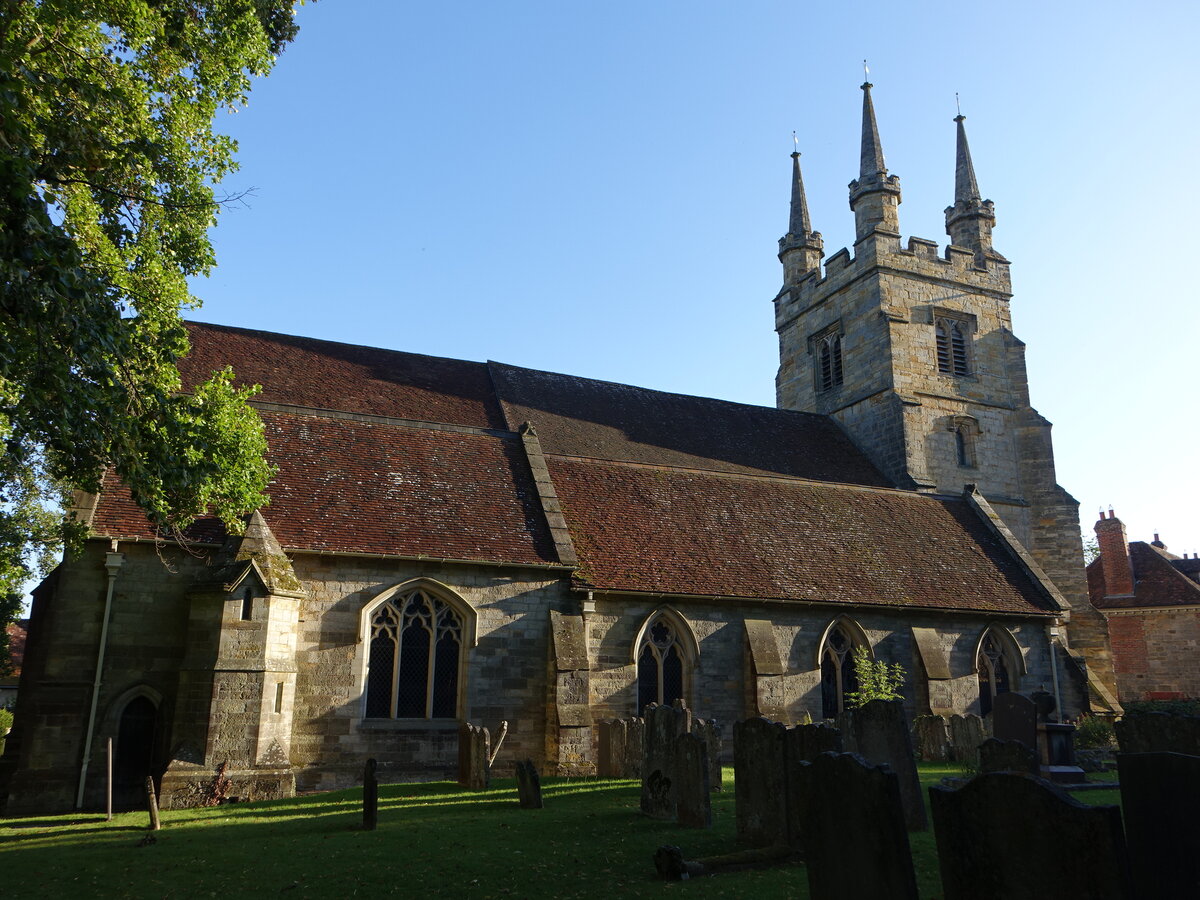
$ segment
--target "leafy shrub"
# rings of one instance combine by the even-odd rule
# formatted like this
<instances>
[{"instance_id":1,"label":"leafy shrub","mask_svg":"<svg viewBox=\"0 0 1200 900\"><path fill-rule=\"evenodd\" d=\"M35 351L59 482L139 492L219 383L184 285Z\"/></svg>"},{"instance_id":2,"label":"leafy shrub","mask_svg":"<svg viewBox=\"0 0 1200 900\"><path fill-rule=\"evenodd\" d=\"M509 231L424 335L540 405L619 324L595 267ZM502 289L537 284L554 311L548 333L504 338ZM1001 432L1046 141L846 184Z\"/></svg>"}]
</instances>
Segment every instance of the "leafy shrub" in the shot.
<instances>
[{"instance_id":1,"label":"leafy shrub","mask_svg":"<svg viewBox=\"0 0 1200 900\"><path fill-rule=\"evenodd\" d=\"M1115 734L1111 723L1106 719L1095 716L1085 715L1079 719L1074 739L1075 746L1079 749L1103 749L1113 746L1115 742Z\"/></svg>"},{"instance_id":2,"label":"leafy shrub","mask_svg":"<svg viewBox=\"0 0 1200 900\"><path fill-rule=\"evenodd\" d=\"M0 707L0 755L3 755L5 744L5 736L12 725L13 721L13 713L6 708Z\"/></svg>"},{"instance_id":3,"label":"leafy shrub","mask_svg":"<svg viewBox=\"0 0 1200 900\"><path fill-rule=\"evenodd\" d=\"M1162 712L1180 715L1200 715L1200 699L1183 699L1177 700L1132 701L1124 703L1125 714L1134 714L1156 712Z\"/></svg>"},{"instance_id":4,"label":"leafy shrub","mask_svg":"<svg viewBox=\"0 0 1200 900\"><path fill-rule=\"evenodd\" d=\"M853 651L853 662L859 690L847 693L846 698L848 705L852 708L858 708L875 699L888 700L902 699L901 689L905 679L905 669L899 664L889 664L871 659L866 648L856 647Z\"/></svg>"}]
</instances>

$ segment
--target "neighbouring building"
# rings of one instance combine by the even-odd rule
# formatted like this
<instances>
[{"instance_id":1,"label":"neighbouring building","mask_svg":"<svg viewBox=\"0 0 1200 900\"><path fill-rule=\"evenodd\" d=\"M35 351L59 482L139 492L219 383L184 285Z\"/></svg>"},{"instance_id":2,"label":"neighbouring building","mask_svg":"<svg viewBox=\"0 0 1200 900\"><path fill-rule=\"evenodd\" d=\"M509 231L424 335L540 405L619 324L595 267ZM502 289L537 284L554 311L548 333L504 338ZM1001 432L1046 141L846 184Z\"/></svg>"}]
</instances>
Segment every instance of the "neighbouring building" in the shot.
<instances>
[{"instance_id":1,"label":"neighbouring building","mask_svg":"<svg viewBox=\"0 0 1200 900\"><path fill-rule=\"evenodd\" d=\"M94 536L81 556L68 560L37 590L14 733L0 771L9 813L99 802L106 740L113 738L120 786L156 775L165 805L194 802L223 770L239 796L263 797L356 784L366 757L376 757L385 780L444 777L455 767L458 722L510 726L497 766L532 757L546 774L594 772L596 723L681 697L700 715L729 722L759 713L787 721L836 715L854 687L853 650L905 666L910 712L986 713L997 692L1057 691L1067 712L1118 707L1104 618L1088 601L1075 501L1056 483L1049 424L1030 406L1023 345L1011 332L1009 262L992 248L993 203L981 200L960 116L953 205L945 213L951 246L899 235L900 180L886 171L869 88L864 84L861 169L850 191L857 241L827 258L810 222L798 156L793 154L790 228L779 244L785 284L774 301L780 345L778 408L760 408L491 363L467 362L213 325L191 324L192 353L180 363L187 384L231 364L242 382L262 384L259 408L278 470L270 506L252 514L243 537L228 537L214 521L196 522L184 547L156 535L116 481L77 503ZM103 653L99 688L91 678Z\"/></svg>"},{"instance_id":2,"label":"neighbouring building","mask_svg":"<svg viewBox=\"0 0 1200 900\"><path fill-rule=\"evenodd\" d=\"M1102 512L1095 526L1099 554L1086 568L1091 601L1108 619L1115 671L1121 701L1200 698L1200 554L1182 558L1169 552L1156 533L1152 542L1128 541L1124 523L1110 510L1107 516Z\"/></svg>"},{"instance_id":3,"label":"neighbouring building","mask_svg":"<svg viewBox=\"0 0 1200 900\"><path fill-rule=\"evenodd\" d=\"M6 625L8 644L8 660L7 673L0 673L0 709L12 709L15 705L24 652L28 624L27 620L19 620Z\"/></svg>"}]
</instances>

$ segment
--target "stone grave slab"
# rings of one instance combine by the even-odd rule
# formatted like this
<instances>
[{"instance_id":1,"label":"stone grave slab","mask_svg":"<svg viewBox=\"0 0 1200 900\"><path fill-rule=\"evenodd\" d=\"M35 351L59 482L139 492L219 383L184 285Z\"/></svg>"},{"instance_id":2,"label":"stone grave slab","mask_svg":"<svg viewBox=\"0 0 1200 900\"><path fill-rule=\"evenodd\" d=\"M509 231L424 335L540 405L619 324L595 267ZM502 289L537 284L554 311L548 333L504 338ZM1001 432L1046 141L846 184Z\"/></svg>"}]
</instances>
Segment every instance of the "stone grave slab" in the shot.
<instances>
[{"instance_id":1,"label":"stone grave slab","mask_svg":"<svg viewBox=\"0 0 1200 900\"><path fill-rule=\"evenodd\" d=\"M806 799L801 793L801 779L796 775L799 762L813 762L821 753L832 752L837 753L842 751L842 736L840 730L827 724L796 725L786 731L785 740L787 840L790 846L802 851L803 818L807 813Z\"/></svg>"},{"instance_id":2,"label":"stone grave slab","mask_svg":"<svg viewBox=\"0 0 1200 900\"><path fill-rule=\"evenodd\" d=\"M947 720L950 742L950 760L974 766L978 764L978 747L987 737L982 718L974 715L953 715Z\"/></svg>"},{"instance_id":3,"label":"stone grave slab","mask_svg":"<svg viewBox=\"0 0 1200 900\"><path fill-rule=\"evenodd\" d=\"M690 732L691 715L685 708L671 706L651 704L646 708L644 739L641 811L654 818L672 820L676 818L677 788L674 767L676 757L675 746L679 739Z\"/></svg>"},{"instance_id":4,"label":"stone grave slab","mask_svg":"<svg viewBox=\"0 0 1200 900\"><path fill-rule=\"evenodd\" d=\"M755 847L769 846L787 841L787 783L785 747L786 726L760 717L734 723L734 750L736 826L738 842Z\"/></svg>"},{"instance_id":5,"label":"stone grave slab","mask_svg":"<svg viewBox=\"0 0 1200 900\"><path fill-rule=\"evenodd\" d=\"M995 738L1004 741L1019 741L1034 750L1038 749L1037 736L1037 710L1032 700L1016 692L1006 692L997 695L993 701L992 718L992 731Z\"/></svg>"},{"instance_id":6,"label":"stone grave slab","mask_svg":"<svg viewBox=\"0 0 1200 900\"><path fill-rule=\"evenodd\" d=\"M470 790L487 790L490 785L490 760L491 752L489 732L487 728L463 722L459 730L459 758L458 783Z\"/></svg>"},{"instance_id":7,"label":"stone grave slab","mask_svg":"<svg viewBox=\"0 0 1200 900\"><path fill-rule=\"evenodd\" d=\"M1200 757L1168 752L1117 754L1121 796L1132 877L1138 887L1140 900L1171 900L1200 897L1200 819L1195 806L1200 795Z\"/></svg>"},{"instance_id":8,"label":"stone grave slab","mask_svg":"<svg viewBox=\"0 0 1200 900\"><path fill-rule=\"evenodd\" d=\"M930 797L944 896L944 900L1011 900L1015 898L1087 898L1091 900L1129 900L1132 896L1120 810L1117 806L1093 807L1082 804L1051 783L1040 778L1010 773L991 773L978 776L960 788L930 787Z\"/></svg>"},{"instance_id":9,"label":"stone grave slab","mask_svg":"<svg viewBox=\"0 0 1200 900\"><path fill-rule=\"evenodd\" d=\"M849 714L848 721L853 737L852 745L857 753L873 765L887 765L897 776L904 805L906 821L910 830L924 830L927 826L926 816L907 717L901 701L873 700Z\"/></svg>"},{"instance_id":10,"label":"stone grave slab","mask_svg":"<svg viewBox=\"0 0 1200 900\"><path fill-rule=\"evenodd\" d=\"M712 828L710 773L708 754L708 745L703 737L693 733L680 736L675 743L675 758L674 769L677 805L677 821L680 826L695 828Z\"/></svg>"},{"instance_id":11,"label":"stone grave slab","mask_svg":"<svg viewBox=\"0 0 1200 900\"><path fill-rule=\"evenodd\" d=\"M515 773L520 809L542 809L543 805L539 773L531 760L527 759L515 764Z\"/></svg>"},{"instance_id":12,"label":"stone grave slab","mask_svg":"<svg viewBox=\"0 0 1200 900\"><path fill-rule=\"evenodd\" d=\"M945 761L949 759L949 736L946 720L940 715L917 716L913 724L914 741L918 758L927 761Z\"/></svg>"},{"instance_id":13,"label":"stone grave slab","mask_svg":"<svg viewBox=\"0 0 1200 900\"><path fill-rule=\"evenodd\" d=\"M711 791L721 791L723 787L723 778L721 762L721 755L723 751L723 728L715 719L694 719L692 723L692 733L705 741L709 763L709 782Z\"/></svg>"},{"instance_id":14,"label":"stone grave slab","mask_svg":"<svg viewBox=\"0 0 1200 900\"><path fill-rule=\"evenodd\" d=\"M991 737L979 746L979 773L1002 772L1012 772L1035 776L1040 774L1041 766L1036 751L1019 741L1006 741Z\"/></svg>"},{"instance_id":15,"label":"stone grave slab","mask_svg":"<svg viewBox=\"0 0 1200 900\"><path fill-rule=\"evenodd\" d=\"M808 811L802 836L811 900L861 900L865 898L887 898L891 900L915 900L918 896L899 781L886 766L872 766L854 754L821 753L812 763L798 762L795 772Z\"/></svg>"}]
</instances>

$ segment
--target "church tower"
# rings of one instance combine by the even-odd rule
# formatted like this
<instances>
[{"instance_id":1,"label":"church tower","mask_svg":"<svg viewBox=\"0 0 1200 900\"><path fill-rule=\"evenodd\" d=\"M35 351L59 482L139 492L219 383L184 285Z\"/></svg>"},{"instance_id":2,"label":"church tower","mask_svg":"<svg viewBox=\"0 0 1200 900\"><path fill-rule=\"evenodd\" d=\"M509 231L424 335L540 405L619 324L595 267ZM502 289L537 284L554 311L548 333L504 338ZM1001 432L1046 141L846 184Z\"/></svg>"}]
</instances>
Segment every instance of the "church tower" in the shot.
<instances>
[{"instance_id":1,"label":"church tower","mask_svg":"<svg viewBox=\"0 0 1200 900\"><path fill-rule=\"evenodd\" d=\"M1023 343L1011 332L1009 262L993 248L994 206L980 195L961 114L955 120L957 132L954 203L946 209L946 227L952 241L939 256L937 242L913 237L902 247L898 211L901 200L900 179L887 171L869 82L864 84L859 177L848 185L857 230L852 252L844 247L823 261L821 235L812 231L797 154L793 154L791 219L778 253L784 268L784 286L774 300L780 347L777 406L832 416L898 487L956 496L972 483L1072 605L1071 649L1086 656L1095 701L1116 704L1105 619L1089 602L1083 570L1077 503L1056 481L1049 423L1030 405Z\"/></svg>"}]
</instances>

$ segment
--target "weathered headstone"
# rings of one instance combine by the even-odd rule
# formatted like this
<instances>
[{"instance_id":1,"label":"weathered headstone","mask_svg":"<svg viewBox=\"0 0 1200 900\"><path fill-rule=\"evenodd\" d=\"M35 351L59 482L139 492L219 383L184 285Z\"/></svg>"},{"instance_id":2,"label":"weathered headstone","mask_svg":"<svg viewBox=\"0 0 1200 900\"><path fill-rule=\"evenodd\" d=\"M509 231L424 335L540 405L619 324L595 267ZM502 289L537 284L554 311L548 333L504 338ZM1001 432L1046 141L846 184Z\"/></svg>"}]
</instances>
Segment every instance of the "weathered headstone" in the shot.
<instances>
[{"instance_id":1,"label":"weathered headstone","mask_svg":"<svg viewBox=\"0 0 1200 900\"><path fill-rule=\"evenodd\" d=\"M914 737L918 758L927 761L946 761L949 757L949 737L946 719L939 715L918 716L914 721L913 726Z\"/></svg>"},{"instance_id":2,"label":"weathered headstone","mask_svg":"<svg viewBox=\"0 0 1200 900\"><path fill-rule=\"evenodd\" d=\"M643 770L645 742L645 719L641 717L633 717L625 720L626 726L625 755L622 769L626 778L641 778Z\"/></svg>"},{"instance_id":3,"label":"weathered headstone","mask_svg":"<svg viewBox=\"0 0 1200 900\"><path fill-rule=\"evenodd\" d=\"M993 702L992 716L993 724L993 737L1003 741L1019 741L1032 749L1037 750L1037 712L1033 701L1023 695L1012 692L997 694Z\"/></svg>"},{"instance_id":4,"label":"weathered headstone","mask_svg":"<svg viewBox=\"0 0 1200 900\"><path fill-rule=\"evenodd\" d=\"M1180 715L1162 712L1128 714L1118 721L1114 726L1121 753L1175 752L1187 755L1200 756L1200 716Z\"/></svg>"},{"instance_id":5,"label":"weathered headstone","mask_svg":"<svg viewBox=\"0 0 1200 900\"><path fill-rule=\"evenodd\" d=\"M826 724L796 725L785 732L785 776L787 831L787 843L797 850L802 850L803 817L807 814L806 799L801 792L801 780L797 775L799 762L813 762L821 753L842 751L842 734L838 729Z\"/></svg>"},{"instance_id":6,"label":"weathered headstone","mask_svg":"<svg viewBox=\"0 0 1200 900\"><path fill-rule=\"evenodd\" d=\"M989 738L979 746L979 773L1002 772L1013 772L1035 776L1040 774L1041 768L1037 753L1034 749L1019 741L1006 741L995 738Z\"/></svg>"},{"instance_id":7,"label":"weathered headstone","mask_svg":"<svg viewBox=\"0 0 1200 900\"><path fill-rule=\"evenodd\" d=\"M1080 783L1086 780L1083 769L1079 767L1075 758L1074 743L1075 725L1071 724L1045 722L1038 725L1039 736L1041 740L1042 776L1061 783Z\"/></svg>"},{"instance_id":8,"label":"weathered headstone","mask_svg":"<svg viewBox=\"0 0 1200 900\"><path fill-rule=\"evenodd\" d=\"M787 785L785 746L786 726L761 717L734 723L734 749L736 829L739 842L755 847L787 842Z\"/></svg>"},{"instance_id":9,"label":"weathered headstone","mask_svg":"<svg viewBox=\"0 0 1200 900\"><path fill-rule=\"evenodd\" d=\"M542 809L543 805L539 773L531 760L527 759L515 764L515 773L520 809Z\"/></svg>"},{"instance_id":10,"label":"weathered headstone","mask_svg":"<svg viewBox=\"0 0 1200 900\"><path fill-rule=\"evenodd\" d=\"M705 741L709 763L709 780L711 791L722 791L722 775L721 756L723 749L723 729L715 719L694 719L692 725L692 733L701 738Z\"/></svg>"},{"instance_id":11,"label":"weathered headstone","mask_svg":"<svg viewBox=\"0 0 1200 900\"><path fill-rule=\"evenodd\" d=\"M898 777L885 766L870 766L857 755L827 753L819 755L812 763L798 763L795 773L808 810L802 836L811 899L816 900L858 900L877 897L892 900L915 900L918 895Z\"/></svg>"},{"instance_id":12,"label":"weathered headstone","mask_svg":"<svg viewBox=\"0 0 1200 900\"><path fill-rule=\"evenodd\" d=\"M985 740L986 736L982 719L974 715L952 715L947 722L950 739L950 757L952 761L963 763L974 766L978 764L978 747Z\"/></svg>"},{"instance_id":13,"label":"weathered headstone","mask_svg":"<svg viewBox=\"0 0 1200 900\"><path fill-rule=\"evenodd\" d=\"M929 788L943 890L945 900L1009 900L1013 898L1076 897L1091 900L1127 900L1132 897L1119 807L1086 807L1044 779L1009 773L992 773L978 776L957 790L939 786Z\"/></svg>"},{"instance_id":14,"label":"weathered headstone","mask_svg":"<svg viewBox=\"0 0 1200 900\"><path fill-rule=\"evenodd\" d=\"M854 710L848 718L848 724L853 736L852 745L856 748L854 752L860 755L872 765L887 765L897 776L904 805L906 821L910 830L922 830L928 827L907 718L901 701L873 700Z\"/></svg>"},{"instance_id":15,"label":"weathered headstone","mask_svg":"<svg viewBox=\"0 0 1200 900\"><path fill-rule=\"evenodd\" d=\"M685 708L663 705L651 704L646 708L641 801L641 811L654 818L670 820L676 818L677 786L674 768L676 756L675 746L679 739L690 732L690 713Z\"/></svg>"},{"instance_id":16,"label":"weathered headstone","mask_svg":"<svg viewBox=\"0 0 1200 900\"><path fill-rule=\"evenodd\" d=\"M677 821L680 826L696 828L712 828L710 776L707 742L699 735L693 733L679 736L675 744L674 772L677 804Z\"/></svg>"},{"instance_id":17,"label":"weathered headstone","mask_svg":"<svg viewBox=\"0 0 1200 900\"><path fill-rule=\"evenodd\" d=\"M367 759L364 769L363 804L363 830L376 830L378 817L378 794L377 763L374 758Z\"/></svg>"},{"instance_id":18,"label":"weathered headstone","mask_svg":"<svg viewBox=\"0 0 1200 900\"><path fill-rule=\"evenodd\" d=\"M1195 804L1200 795L1200 756L1162 752L1117 755L1121 796L1132 876L1142 900L1170 900L1200 897L1200 821Z\"/></svg>"},{"instance_id":19,"label":"weathered headstone","mask_svg":"<svg viewBox=\"0 0 1200 900\"><path fill-rule=\"evenodd\" d=\"M458 783L471 790L487 790L490 785L490 768L489 761L491 753L489 732L487 728L467 723L462 723L459 730L459 759Z\"/></svg>"},{"instance_id":20,"label":"weathered headstone","mask_svg":"<svg viewBox=\"0 0 1200 900\"><path fill-rule=\"evenodd\" d=\"M597 773L599 777L614 778L624 777L622 770L626 754L625 747L627 732L626 720L617 719L598 722L598 748Z\"/></svg>"}]
</instances>

